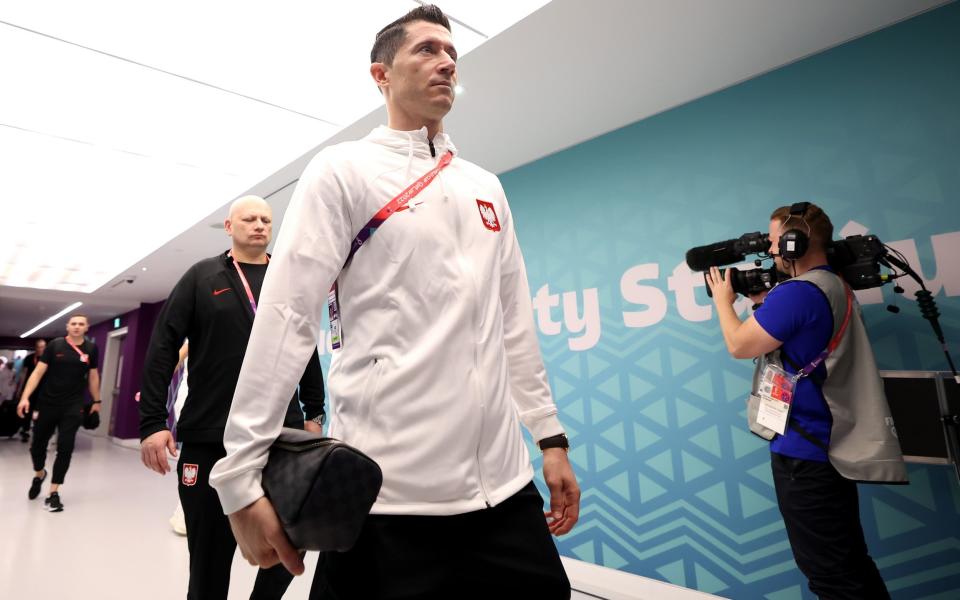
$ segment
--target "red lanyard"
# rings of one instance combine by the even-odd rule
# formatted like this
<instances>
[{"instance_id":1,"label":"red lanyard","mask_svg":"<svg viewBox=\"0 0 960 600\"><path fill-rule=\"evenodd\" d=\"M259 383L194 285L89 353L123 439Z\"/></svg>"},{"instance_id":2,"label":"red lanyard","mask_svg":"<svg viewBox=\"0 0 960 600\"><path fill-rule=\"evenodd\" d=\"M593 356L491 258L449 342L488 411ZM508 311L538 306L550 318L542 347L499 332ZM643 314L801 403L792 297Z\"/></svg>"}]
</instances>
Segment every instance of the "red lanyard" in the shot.
<instances>
[{"instance_id":1,"label":"red lanyard","mask_svg":"<svg viewBox=\"0 0 960 600\"><path fill-rule=\"evenodd\" d=\"M248 281L239 265L239 263L234 257L233 262L243 285L254 315L257 313L257 304ZM269 256L266 256L267 263L269 263ZM228 257L230 257L230 253L228 251Z\"/></svg>"},{"instance_id":2,"label":"red lanyard","mask_svg":"<svg viewBox=\"0 0 960 600\"><path fill-rule=\"evenodd\" d=\"M88 363L88 358L87 354L83 353L79 347L74 344L70 341L69 337L65 336L65 341L77 352L80 357L81 362Z\"/></svg>"},{"instance_id":3,"label":"red lanyard","mask_svg":"<svg viewBox=\"0 0 960 600\"><path fill-rule=\"evenodd\" d=\"M454 156L452 151L448 151L441 158L435 167L411 184L398 195L391 200L378 211L358 233L352 243L347 257L344 263L344 268L358 250L391 215L406 209L408 202L414 198L431 183L438 174L451 163Z\"/></svg>"},{"instance_id":4,"label":"red lanyard","mask_svg":"<svg viewBox=\"0 0 960 600\"><path fill-rule=\"evenodd\" d=\"M825 350L816 358L803 368L799 370L795 376L796 379L807 376L815 370L839 345L849 324L853 309L854 295L852 289L848 284L844 283L847 303L844 318L837 333L830 342Z\"/></svg>"},{"instance_id":5,"label":"red lanyard","mask_svg":"<svg viewBox=\"0 0 960 600\"><path fill-rule=\"evenodd\" d=\"M415 197L432 182L436 175L451 163L453 156L453 152L447 151L438 162L437 166L425 174L420 178L409 186L380 210L373 219L385 220L391 213L400 211L406 208L407 203Z\"/></svg>"},{"instance_id":6,"label":"red lanyard","mask_svg":"<svg viewBox=\"0 0 960 600\"><path fill-rule=\"evenodd\" d=\"M391 215L407 208L408 202L414 198L431 183L440 172L450 164L454 156L453 151L447 151L441 158L435 167L411 184L378 211L358 233L351 244L349 252L344 264L344 268L358 250ZM332 349L339 349L342 344L342 332L339 326L339 316L338 285L336 279L328 295L328 304Z\"/></svg>"}]
</instances>

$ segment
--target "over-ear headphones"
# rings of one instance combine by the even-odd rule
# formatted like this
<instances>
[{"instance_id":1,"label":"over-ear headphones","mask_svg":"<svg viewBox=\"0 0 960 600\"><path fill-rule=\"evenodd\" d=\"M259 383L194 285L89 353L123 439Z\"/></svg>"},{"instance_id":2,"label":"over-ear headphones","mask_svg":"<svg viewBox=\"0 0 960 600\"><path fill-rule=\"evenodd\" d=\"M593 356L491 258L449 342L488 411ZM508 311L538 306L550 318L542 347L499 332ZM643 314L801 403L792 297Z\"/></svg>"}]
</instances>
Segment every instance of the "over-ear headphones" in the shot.
<instances>
[{"instance_id":1,"label":"over-ear headphones","mask_svg":"<svg viewBox=\"0 0 960 600\"><path fill-rule=\"evenodd\" d=\"M810 204L809 202L801 202L791 205L789 215L781 225L781 232L778 245L780 258L791 260L797 260L803 257L809 248L811 228L805 219L805 214ZM785 229L788 222L794 218L799 219L807 231L794 227L789 229Z\"/></svg>"}]
</instances>

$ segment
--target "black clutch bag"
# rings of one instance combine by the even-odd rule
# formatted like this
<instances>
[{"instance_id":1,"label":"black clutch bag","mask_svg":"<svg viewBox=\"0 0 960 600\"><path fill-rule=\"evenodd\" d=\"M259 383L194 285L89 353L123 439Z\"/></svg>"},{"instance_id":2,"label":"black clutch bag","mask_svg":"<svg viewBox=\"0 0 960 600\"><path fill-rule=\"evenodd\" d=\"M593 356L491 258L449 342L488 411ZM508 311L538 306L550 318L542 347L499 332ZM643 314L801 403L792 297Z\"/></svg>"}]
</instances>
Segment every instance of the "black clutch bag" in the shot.
<instances>
[{"instance_id":1,"label":"black clutch bag","mask_svg":"<svg viewBox=\"0 0 960 600\"><path fill-rule=\"evenodd\" d=\"M283 428L277 440L271 447L267 463L262 472L262 487L275 509L286 533L296 549L316 551L347 551L354 545L361 531L365 519L377 497L382 483L382 472L374 461L356 449L336 439L320 437L315 434L297 429Z\"/></svg>"},{"instance_id":2,"label":"black clutch bag","mask_svg":"<svg viewBox=\"0 0 960 600\"><path fill-rule=\"evenodd\" d=\"M94 430L98 428L101 422L99 412L91 412L93 404L84 404L84 415L82 425L84 429L90 430Z\"/></svg>"}]
</instances>

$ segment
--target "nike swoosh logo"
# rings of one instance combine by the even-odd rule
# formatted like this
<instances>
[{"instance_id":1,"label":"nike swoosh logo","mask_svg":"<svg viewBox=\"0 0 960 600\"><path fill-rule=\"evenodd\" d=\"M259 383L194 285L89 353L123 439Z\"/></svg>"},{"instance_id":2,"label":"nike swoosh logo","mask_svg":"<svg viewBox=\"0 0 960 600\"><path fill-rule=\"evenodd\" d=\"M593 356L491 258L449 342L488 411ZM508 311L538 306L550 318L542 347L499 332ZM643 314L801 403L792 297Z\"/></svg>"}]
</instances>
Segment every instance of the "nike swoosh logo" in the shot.
<instances>
[{"instance_id":1,"label":"nike swoosh logo","mask_svg":"<svg viewBox=\"0 0 960 600\"><path fill-rule=\"evenodd\" d=\"M222 288L224 289L214 290L212 295L217 296L231 290L231 288Z\"/></svg>"}]
</instances>

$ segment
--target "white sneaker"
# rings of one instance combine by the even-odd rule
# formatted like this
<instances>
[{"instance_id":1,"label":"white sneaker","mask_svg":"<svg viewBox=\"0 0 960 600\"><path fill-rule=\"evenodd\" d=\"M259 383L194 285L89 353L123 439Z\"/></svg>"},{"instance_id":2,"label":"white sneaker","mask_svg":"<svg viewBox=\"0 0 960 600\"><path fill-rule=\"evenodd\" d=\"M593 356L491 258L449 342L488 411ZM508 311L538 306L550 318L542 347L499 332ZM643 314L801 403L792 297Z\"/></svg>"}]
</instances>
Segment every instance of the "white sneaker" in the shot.
<instances>
[{"instance_id":1,"label":"white sneaker","mask_svg":"<svg viewBox=\"0 0 960 600\"><path fill-rule=\"evenodd\" d=\"M169 520L169 522L174 532L179 535L184 536L187 534L183 510L181 505L178 501L175 511Z\"/></svg>"}]
</instances>

